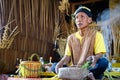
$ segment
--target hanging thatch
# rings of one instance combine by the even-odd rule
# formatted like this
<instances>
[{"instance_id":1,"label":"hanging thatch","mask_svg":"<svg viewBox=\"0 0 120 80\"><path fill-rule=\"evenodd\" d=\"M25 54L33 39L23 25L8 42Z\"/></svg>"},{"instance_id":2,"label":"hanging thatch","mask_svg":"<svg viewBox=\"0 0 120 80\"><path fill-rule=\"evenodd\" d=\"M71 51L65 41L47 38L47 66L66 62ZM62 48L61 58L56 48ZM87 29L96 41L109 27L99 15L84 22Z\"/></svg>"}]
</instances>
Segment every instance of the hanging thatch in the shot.
<instances>
[{"instance_id":1,"label":"hanging thatch","mask_svg":"<svg viewBox=\"0 0 120 80\"><path fill-rule=\"evenodd\" d=\"M21 32L14 38L14 40L9 48L10 49L0 49L0 60L4 61L7 65L8 67L9 65L8 72L14 71L15 67L16 57L24 59L22 60L27 60L30 55L34 52L38 53L40 55L38 56L43 56L45 60L50 59L48 58L51 52L53 43L53 38L55 23L57 22L59 25L59 11L57 5L58 7L59 2L56 0L0 0L0 26L1 30L0 33L1 37L4 31L4 28L1 28L6 25L7 25L8 22L15 21L10 24L9 25L9 29L10 31L14 30L15 26L18 26L18 30Z\"/></svg>"}]
</instances>

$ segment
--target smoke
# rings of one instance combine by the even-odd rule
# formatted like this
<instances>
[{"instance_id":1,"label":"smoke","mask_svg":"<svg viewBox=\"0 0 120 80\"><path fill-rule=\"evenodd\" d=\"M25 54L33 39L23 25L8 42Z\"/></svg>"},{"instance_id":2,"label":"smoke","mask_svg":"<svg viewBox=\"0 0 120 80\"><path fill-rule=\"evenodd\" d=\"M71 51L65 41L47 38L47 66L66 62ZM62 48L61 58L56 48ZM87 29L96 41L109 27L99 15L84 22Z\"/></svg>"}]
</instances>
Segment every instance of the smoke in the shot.
<instances>
[{"instance_id":1,"label":"smoke","mask_svg":"<svg viewBox=\"0 0 120 80\"><path fill-rule=\"evenodd\" d=\"M112 43L111 30L109 25L110 21L109 23L110 19L110 10L109 9L105 9L103 12L98 14L97 21L97 25L99 26L102 33L104 37L105 44L107 53L105 56L107 56L109 59L109 53L111 53L111 45Z\"/></svg>"},{"instance_id":2,"label":"smoke","mask_svg":"<svg viewBox=\"0 0 120 80\"><path fill-rule=\"evenodd\" d=\"M102 27L103 28L105 26L109 25L110 14L110 10L109 9L105 9L103 12L98 14L97 21L98 26Z\"/></svg>"},{"instance_id":3,"label":"smoke","mask_svg":"<svg viewBox=\"0 0 120 80\"><path fill-rule=\"evenodd\" d=\"M119 5L115 5L117 6L113 9L105 9L102 13L98 14L97 20L97 24L101 27L110 26L110 25L114 25L117 24L115 25L120 24L120 3L117 4Z\"/></svg>"},{"instance_id":4,"label":"smoke","mask_svg":"<svg viewBox=\"0 0 120 80\"><path fill-rule=\"evenodd\" d=\"M112 46L111 48L112 41L113 39L114 47L114 52L116 54L118 54L120 52L118 48L120 48L120 39L119 41L120 35L120 3L118 3L114 9L106 9L101 13L99 14L97 19L97 23L101 30L104 37L105 42L108 55L110 56L114 53L112 52L111 51L111 50Z\"/></svg>"},{"instance_id":5,"label":"smoke","mask_svg":"<svg viewBox=\"0 0 120 80\"><path fill-rule=\"evenodd\" d=\"M116 9L111 10L110 17L111 15L110 22L109 20L111 27L116 27L114 26L118 27L116 26L120 25L120 3L114 8ZM120 30L119 26L118 29Z\"/></svg>"}]
</instances>

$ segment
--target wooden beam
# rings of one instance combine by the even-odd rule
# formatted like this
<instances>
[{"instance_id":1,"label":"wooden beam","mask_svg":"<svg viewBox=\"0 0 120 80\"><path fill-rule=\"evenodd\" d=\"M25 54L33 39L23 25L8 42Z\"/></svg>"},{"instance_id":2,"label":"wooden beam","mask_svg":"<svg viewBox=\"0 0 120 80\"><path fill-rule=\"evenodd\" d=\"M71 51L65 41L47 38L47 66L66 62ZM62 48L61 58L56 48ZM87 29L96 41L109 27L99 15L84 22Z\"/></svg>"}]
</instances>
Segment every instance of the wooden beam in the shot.
<instances>
[{"instance_id":1,"label":"wooden beam","mask_svg":"<svg viewBox=\"0 0 120 80\"><path fill-rule=\"evenodd\" d=\"M72 14L75 10L75 7L76 5L85 4L97 2L104 1L102 0L86 0L86 1L74 2L70 2L71 7L72 11Z\"/></svg>"},{"instance_id":2,"label":"wooden beam","mask_svg":"<svg viewBox=\"0 0 120 80\"><path fill-rule=\"evenodd\" d=\"M102 1L104 0L84 0L86 1L74 2L70 2L70 4L74 5L85 4L97 2Z\"/></svg>"}]
</instances>

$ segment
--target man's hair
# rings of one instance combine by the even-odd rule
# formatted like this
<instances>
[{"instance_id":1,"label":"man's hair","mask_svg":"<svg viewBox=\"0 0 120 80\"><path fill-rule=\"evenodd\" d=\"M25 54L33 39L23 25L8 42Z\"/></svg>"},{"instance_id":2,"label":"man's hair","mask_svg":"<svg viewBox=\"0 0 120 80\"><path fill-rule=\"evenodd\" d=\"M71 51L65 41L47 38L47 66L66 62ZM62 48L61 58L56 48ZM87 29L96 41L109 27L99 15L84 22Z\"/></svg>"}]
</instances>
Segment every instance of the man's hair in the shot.
<instances>
[{"instance_id":1,"label":"man's hair","mask_svg":"<svg viewBox=\"0 0 120 80\"><path fill-rule=\"evenodd\" d=\"M91 10L87 7L83 6L79 6L78 8L74 13L74 18L79 12L83 12L86 13L89 17L93 17L92 16Z\"/></svg>"}]
</instances>

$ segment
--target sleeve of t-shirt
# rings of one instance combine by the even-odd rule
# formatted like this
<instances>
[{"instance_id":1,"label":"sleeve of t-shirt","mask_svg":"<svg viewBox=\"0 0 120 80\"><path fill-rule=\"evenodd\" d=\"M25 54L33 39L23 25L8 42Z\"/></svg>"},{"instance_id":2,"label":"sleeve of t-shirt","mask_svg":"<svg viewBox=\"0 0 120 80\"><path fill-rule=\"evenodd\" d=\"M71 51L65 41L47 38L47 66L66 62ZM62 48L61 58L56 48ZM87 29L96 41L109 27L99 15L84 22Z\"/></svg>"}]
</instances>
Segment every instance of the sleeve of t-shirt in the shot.
<instances>
[{"instance_id":1,"label":"sleeve of t-shirt","mask_svg":"<svg viewBox=\"0 0 120 80\"><path fill-rule=\"evenodd\" d=\"M70 56L71 56L71 52L70 48L71 50L69 43L71 39L71 36L72 35L68 36L66 46L65 51L65 55Z\"/></svg>"},{"instance_id":2,"label":"sleeve of t-shirt","mask_svg":"<svg viewBox=\"0 0 120 80\"><path fill-rule=\"evenodd\" d=\"M69 47L68 42L67 42L65 51L65 55L70 56L71 56L71 51Z\"/></svg>"},{"instance_id":3,"label":"sleeve of t-shirt","mask_svg":"<svg viewBox=\"0 0 120 80\"><path fill-rule=\"evenodd\" d=\"M97 32L96 35L94 48L95 54L100 53L106 53L106 50L104 40L103 35L99 32Z\"/></svg>"}]
</instances>

